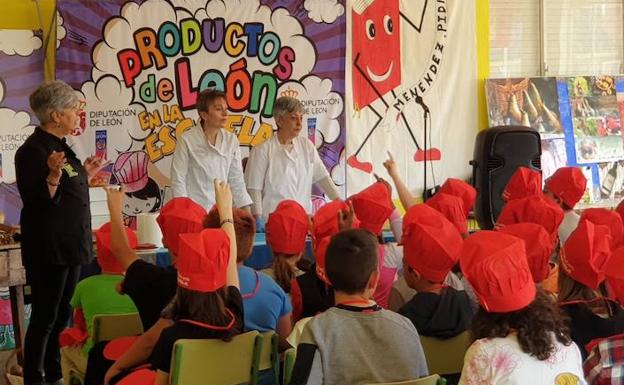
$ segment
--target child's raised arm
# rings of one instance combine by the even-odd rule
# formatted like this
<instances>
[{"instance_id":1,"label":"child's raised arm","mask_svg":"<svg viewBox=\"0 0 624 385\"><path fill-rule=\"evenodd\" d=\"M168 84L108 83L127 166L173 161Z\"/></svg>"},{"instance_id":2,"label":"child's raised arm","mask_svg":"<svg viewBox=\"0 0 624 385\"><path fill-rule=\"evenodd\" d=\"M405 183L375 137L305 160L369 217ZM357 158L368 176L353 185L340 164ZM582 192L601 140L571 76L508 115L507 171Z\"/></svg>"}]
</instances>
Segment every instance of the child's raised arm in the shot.
<instances>
[{"instance_id":1,"label":"child's raised arm","mask_svg":"<svg viewBox=\"0 0 624 385\"><path fill-rule=\"evenodd\" d=\"M388 158L383 164L387 171L389 175L392 179L396 188L400 200L405 210L417 203L416 198L412 195L407 187L402 180L399 174L392 154L388 150Z\"/></svg>"},{"instance_id":2,"label":"child's raised arm","mask_svg":"<svg viewBox=\"0 0 624 385\"><path fill-rule=\"evenodd\" d=\"M216 203L219 214L221 228L226 232L230 240L230 255L227 270L226 286L234 286L239 288L239 281L237 269L237 247L233 220L232 201L232 193L228 183L215 179L214 184Z\"/></svg>"},{"instance_id":3,"label":"child's raised arm","mask_svg":"<svg viewBox=\"0 0 624 385\"><path fill-rule=\"evenodd\" d=\"M107 197L107 202L110 215L111 249L115 257L121 265L124 271L135 261L139 258L134 250L129 246L124 227L122 212L122 207L125 194L125 190L122 186L120 189L108 187L104 187Z\"/></svg>"}]
</instances>

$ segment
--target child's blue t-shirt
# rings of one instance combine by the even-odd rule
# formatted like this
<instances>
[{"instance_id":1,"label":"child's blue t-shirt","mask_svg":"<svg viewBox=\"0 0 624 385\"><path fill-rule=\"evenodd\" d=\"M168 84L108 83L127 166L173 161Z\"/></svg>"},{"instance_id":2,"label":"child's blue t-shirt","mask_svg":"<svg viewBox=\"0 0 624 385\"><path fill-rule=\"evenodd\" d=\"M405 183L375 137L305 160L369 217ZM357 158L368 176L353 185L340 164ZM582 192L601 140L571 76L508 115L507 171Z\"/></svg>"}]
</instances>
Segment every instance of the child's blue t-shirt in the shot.
<instances>
[{"instance_id":1,"label":"child's blue t-shirt","mask_svg":"<svg viewBox=\"0 0 624 385\"><path fill-rule=\"evenodd\" d=\"M243 300L244 314L244 331L256 330L262 332L276 330L280 318L292 312L292 306L290 300L281 287L271 278L265 274L246 266L238 266L238 272L240 284L240 289Z\"/></svg>"}]
</instances>

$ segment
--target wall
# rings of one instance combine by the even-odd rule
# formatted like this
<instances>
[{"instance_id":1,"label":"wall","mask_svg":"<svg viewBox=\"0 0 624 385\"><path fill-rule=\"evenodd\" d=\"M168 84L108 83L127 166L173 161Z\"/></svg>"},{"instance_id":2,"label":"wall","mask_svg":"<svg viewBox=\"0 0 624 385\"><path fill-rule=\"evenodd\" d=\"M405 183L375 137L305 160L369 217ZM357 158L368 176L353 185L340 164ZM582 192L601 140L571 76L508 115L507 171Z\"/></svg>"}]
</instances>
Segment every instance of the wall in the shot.
<instances>
[{"instance_id":1,"label":"wall","mask_svg":"<svg viewBox=\"0 0 624 385\"><path fill-rule=\"evenodd\" d=\"M476 0L477 41L478 75L478 97L479 119L479 128L484 129L488 127L487 108L485 90L485 81L489 76L489 0Z\"/></svg>"}]
</instances>

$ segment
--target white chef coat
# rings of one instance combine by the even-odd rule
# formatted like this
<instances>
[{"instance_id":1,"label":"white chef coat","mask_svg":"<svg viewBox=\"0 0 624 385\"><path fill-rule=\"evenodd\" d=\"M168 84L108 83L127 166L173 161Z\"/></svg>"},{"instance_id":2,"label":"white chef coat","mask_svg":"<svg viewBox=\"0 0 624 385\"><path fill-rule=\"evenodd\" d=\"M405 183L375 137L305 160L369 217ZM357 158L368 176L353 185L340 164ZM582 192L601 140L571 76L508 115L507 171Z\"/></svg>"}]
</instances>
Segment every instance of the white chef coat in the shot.
<instances>
[{"instance_id":1,"label":"white chef coat","mask_svg":"<svg viewBox=\"0 0 624 385\"><path fill-rule=\"evenodd\" d=\"M312 206L311 197L312 185L329 176L329 174L316 149L310 140L301 136L294 137L292 147L290 151L280 144L276 133L263 143L253 148L250 153L245 174L245 179L248 189L262 191L262 216L266 218L273 211L282 200L291 199L301 204L307 213L312 213Z\"/></svg>"},{"instance_id":2,"label":"white chef coat","mask_svg":"<svg viewBox=\"0 0 624 385\"><path fill-rule=\"evenodd\" d=\"M215 146L209 143L201 126L195 125L178 138L172 162L171 173L171 180L174 197L188 197L208 210L215 204L214 185L212 181L216 178L229 183L232 191L233 203L234 207L242 207L250 205L252 201L246 190L241 160L240 145L236 136L224 129L220 129L217 135Z\"/></svg>"}]
</instances>

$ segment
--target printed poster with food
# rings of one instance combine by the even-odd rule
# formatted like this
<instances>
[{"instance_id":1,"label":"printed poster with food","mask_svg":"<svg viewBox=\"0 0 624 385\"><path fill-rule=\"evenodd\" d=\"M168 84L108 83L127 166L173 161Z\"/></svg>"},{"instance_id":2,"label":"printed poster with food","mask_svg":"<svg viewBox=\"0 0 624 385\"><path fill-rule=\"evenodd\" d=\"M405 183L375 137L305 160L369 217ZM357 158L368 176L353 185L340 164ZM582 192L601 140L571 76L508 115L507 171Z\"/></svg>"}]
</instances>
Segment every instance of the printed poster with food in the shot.
<instances>
[{"instance_id":1,"label":"printed poster with food","mask_svg":"<svg viewBox=\"0 0 624 385\"><path fill-rule=\"evenodd\" d=\"M576 160L578 164L616 161L624 158L624 144L621 131L621 116L616 94L615 78L611 76L580 76L567 78L567 82L571 115L575 142Z\"/></svg>"},{"instance_id":2,"label":"printed poster with food","mask_svg":"<svg viewBox=\"0 0 624 385\"><path fill-rule=\"evenodd\" d=\"M512 125L530 127L534 128L539 132L542 139L560 138L564 136L559 110L559 98L556 78L550 77L546 78L522 78L488 79L486 85L489 123L490 127L499 126L508 126Z\"/></svg>"}]
</instances>

